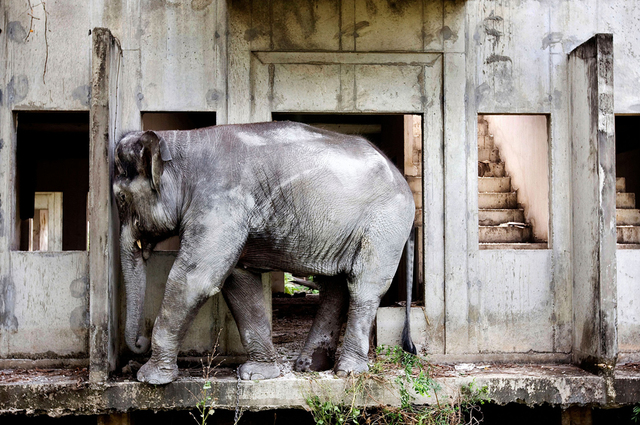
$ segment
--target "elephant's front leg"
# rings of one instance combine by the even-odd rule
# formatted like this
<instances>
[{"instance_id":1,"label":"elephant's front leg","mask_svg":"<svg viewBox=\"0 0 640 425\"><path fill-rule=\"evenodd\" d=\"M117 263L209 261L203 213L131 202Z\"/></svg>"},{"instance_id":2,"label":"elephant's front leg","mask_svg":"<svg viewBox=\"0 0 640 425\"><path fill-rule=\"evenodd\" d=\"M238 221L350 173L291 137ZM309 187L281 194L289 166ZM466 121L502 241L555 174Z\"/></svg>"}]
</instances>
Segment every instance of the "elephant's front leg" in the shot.
<instances>
[{"instance_id":1,"label":"elephant's front leg","mask_svg":"<svg viewBox=\"0 0 640 425\"><path fill-rule=\"evenodd\" d=\"M280 369L276 361L276 353L272 341L272 330L266 311L262 287L261 276L236 267L223 286L222 293L230 309L238 327L241 341L249 356L248 361L239 368L241 380L258 380L274 378L280 376Z\"/></svg>"},{"instance_id":2,"label":"elephant's front leg","mask_svg":"<svg viewBox=\"0 0 640 425\"><path fill-rule=\"evenodd\" d=\"M209 296L207 292L202 290L202 286L189 281L190 279L180 279L172 278L173 268L166 285L164 297L159 314L154 325L152 337L152 355L149 361L139 370L137 377L139 381L157 385L169 383L178 377L177 355L182 341L190 325L200 308L206 301Z\"/></svg>"},{"instance_id":3,"label":"elephant's front leg","mask_svg":"<svg viewBox=\"0 0 640 425\"><path fill-rule=\"evenodd\" d=\"M161 308L154 325L151 344L152 348L152 357L139 371L137 377L139 381L155 384L165 384L174 380L178 377L177 357L181 342L198 311L208 298L219 292L223 282L233 268L241 250L243 241L241 232L232 233L231 225L221 231L206 232L196 235L187 233L181 244L181 249L169 275ZM211 246L216 247L215 255L211 253ZM235 238L229 237L234 234Z\"/></svg>"}]
</instances>

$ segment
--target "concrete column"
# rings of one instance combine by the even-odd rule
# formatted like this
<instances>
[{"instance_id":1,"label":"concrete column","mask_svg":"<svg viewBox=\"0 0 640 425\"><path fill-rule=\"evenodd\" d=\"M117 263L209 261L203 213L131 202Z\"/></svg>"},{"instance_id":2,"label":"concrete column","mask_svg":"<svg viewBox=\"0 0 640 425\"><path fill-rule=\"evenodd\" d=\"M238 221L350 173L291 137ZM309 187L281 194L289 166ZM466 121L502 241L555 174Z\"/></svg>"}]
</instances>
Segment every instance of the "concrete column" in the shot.
<instances>
[{"instance_id":1,"label":"concrete column","mask_svg":"<svg viewBox=\"0 0 640 425\"><path fill-rule=\"evenodd\" d=\"M573 296L573 360L589 370L611 373L617 357L616 304L617 300L616 261L616 222L615 155L613 97L613 42L611 34L598 34L572 51L569 57L569 81L571 89L570 127L572 155L572 172Z\"/></svg>"},{"instance_id":2,"label":"concrete column","mask_svg":"<svg viewBox=\"0 0 640 425\"><path fill-rule=\"evenodd\" d=\"M96 28L92 31L93 43L92 68L92 92L90 110L90 172L89 209L90 243L89 256L90 278L90 380L96 382L106 381L108 373L115 368L115 326L116 281L119 267L116 249L117 244L116 213L111 202L111 184L112 156L116 134L116 98L117 76L120 71L121 49L108 29Z\"/></svg>"}]
</instances>

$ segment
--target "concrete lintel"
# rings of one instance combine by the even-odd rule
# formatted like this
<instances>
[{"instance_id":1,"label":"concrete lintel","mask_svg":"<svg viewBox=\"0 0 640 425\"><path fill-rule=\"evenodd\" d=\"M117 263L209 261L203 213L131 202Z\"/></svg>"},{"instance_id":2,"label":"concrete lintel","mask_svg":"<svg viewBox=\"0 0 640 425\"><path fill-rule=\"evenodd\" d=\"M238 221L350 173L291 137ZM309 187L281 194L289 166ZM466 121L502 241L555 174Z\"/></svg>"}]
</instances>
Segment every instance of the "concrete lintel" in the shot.
<instances>
[{"instance_id":1,"label":"concrete lintel","mask_svg":"<svg viewBox=\"0 0 640 425\"><path fill-rule=\"evenodd\" d=\"M443 54L439 53L395 53L355 52L276 52L258 51L253 53L262 64L333 64L374 65L410 65L433 66Z\"/></svg>"},{"instance_id":2,"label":"concrete lintel","mask_svg":"<svg viewBox=\"0 0 640 425\"><path fill-rule=\"evenodd\" d=\"M132 381L111 381L101 384L70 376L57 379L48 376L43 379L0 384L0 414L19 413L59 416L74 414L104 414L137 410L181 410L193 408L204 383L203 378L183 377L166 386L152 386ZM563 365L543 366L526 366L493 367L488 371L481 369L465 373L449 371L449 375L436 378L442 389L438 395L440 400L455 398L463 387L473 383L477 389L487 385L489 398L499 405L517 401L530 405L548 404L566 407L574 405L606 405L605 379L572 366ZM244 410L264 410L280 408L307 408L306 399L314 395L337 402L352 403L353 393L344 393L354 383L353 378L340 379L329 373L302 375L291 373L273 380L238 382L230 369L223 370L213 379L211 393L219 409L236 409L236 400ZM367 396L356 397L357 406L399 405L398 393L392 389L395 375L390 373L385 375L386 382L371 379L366 381ZM436 404L435 397L417 396L416 404ZM640 385L640 374L631 380L624 380ZM636 398L621 399L621 403L635 403Z\"/></svg>"}]
</instances>

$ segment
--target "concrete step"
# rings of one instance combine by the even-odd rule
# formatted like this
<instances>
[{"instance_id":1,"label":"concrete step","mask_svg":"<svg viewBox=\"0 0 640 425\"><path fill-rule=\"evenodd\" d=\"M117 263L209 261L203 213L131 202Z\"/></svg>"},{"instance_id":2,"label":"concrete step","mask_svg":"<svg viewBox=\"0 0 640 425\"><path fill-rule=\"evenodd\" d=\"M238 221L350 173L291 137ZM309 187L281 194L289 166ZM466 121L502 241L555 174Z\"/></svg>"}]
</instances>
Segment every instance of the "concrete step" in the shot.
<instances>
[{"instance_id":1,"label":"concrete step","mask_svg":"<svg viewBox=\"0 0 640 425\"><path fill-rule=\"evenodd\" d=\"M626 192L626 181L624 177L617 177L616 180L616 192Z\"/></svg>"},{"instance_id":2,"label":"concrete step","mask_svg":"<svg viewBox=\"0 0 640 425\"><path fill-rule=\"evenodd\" d=\"M479 133L478 138L478 149L493 149L494 147L494 139L493 135L480 135Z\"/></svg>"},{"instance_id":3,"label":"concrete step","mask_svg":"<svg viewBox=\"0 0 640 425\"><path fill-rule=\"evenodd\" d=\"M500 162L500 159L499 150L494 148L493 149L485 148L480 148L482 149L478 149L478 161Z\"/></svg>"},{"instance_id":4,"label":"concrete step","mask_svg":"<svg viewBox=\"0 0 640 425\"><path fill-rule=\"evenodd\" d=\"M640 225L640 210L636 209L616 209L616 221L617 225L632 225L636 226Z\"/></svg>"},{"instance_id":5,"label":"concrete step","mask_svg":"<svg viewBox=\"0 0 640 425\"><path fill-rule=\"evenodd\" d=\"M635 209L635 193L616 193L616 209Z\"/></svg>"},{"instance_id":6,"label":"concrete step","mask_svg":"<svg viewBox=\"0 0 640 425\"><path fill-rule=\"evenodd\" d=\"M512 222L524 223L524 211L521 209L480 209L478 213L479 221L479 226L495 226L503 223Z\"/></svg>"},{"instance_id":7,"label":"concrete step","mask_svg":"<svg viewBox=\"0 0 640 425\"><path fill-rule=\"evenodd\" d=\"M478 192L511 192L511 186L510 177L479 177L478 182Z\"/></svg>"},{"instance_id":8,"label":"concrete step","mask_svg":"<svg viewBox=\"0 0 640 425\"><path fill-rule=\"evenodd\" d=\"M500 193L494 193L491 192L487 193L478 193L478 201L479 209L504 209L517 208L517 199L516 192Z\"/></svg>"},{"instance_id":9,"label":"concrete step","mask_svg":"<svg viewBox=\"0 0 640 425\"><path fill-rule=\"evenodd\" d=\"M505 177L505 166L504 162L497 163L485 161L478 161L478 177Z\"/></svg>"},{"instance_id":10,"label":"concrete step","mask_svg":"<svg viewBox=\"0 0 640 425\"><path fill-rule=\"evenodd\" d=\"M494 226L479 226L479 243L526 243L530 241L531 237L531 227L526 227L522 228L518 227Z\"/></svg>"},{"instance_id":11,"label":"concrete step","mask_svg":"<svg viewBox=\"0 0 640 425\"><path fill-rule=\"evenodd\" d=\"M640 226L617 226L617 244L640 244Z\"/></svg>"}]
</instances>

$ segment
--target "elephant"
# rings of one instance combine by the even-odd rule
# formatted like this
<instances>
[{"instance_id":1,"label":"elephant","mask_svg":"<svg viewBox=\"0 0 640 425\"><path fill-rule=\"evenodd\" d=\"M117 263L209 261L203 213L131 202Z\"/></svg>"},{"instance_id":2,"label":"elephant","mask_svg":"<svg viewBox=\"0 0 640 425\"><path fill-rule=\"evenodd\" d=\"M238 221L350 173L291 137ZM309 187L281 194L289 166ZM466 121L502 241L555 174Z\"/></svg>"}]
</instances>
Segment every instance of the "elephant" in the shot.
<instances>
[{"instance_id":1,"label":"elephant","mask_svg":"<svg viewBox=\"0 0 640 425\"><path fill-rule=\"evenodd\" d=\"M305 344L293 367L298 371L334 369L337 376L368 371L369 338L376 311L395 274L405 245L410 245L415 211L413 195L401 172L376 147L360 136L349 136L294 122L268 122L251 124L220 125L196 130L131 132L122 137L115 147L113 191L120 221L120 250L126 297L125 342L134 353L146 353L151 345L151 357L138 371L137 380L153 384L167 384L178 377L177 357L180 344L196 313L208 298L221 292L237 324L248 359L239 369L240 379L272 379L281 374L271 336L271 327L264 303L260 273L281 269L297 275L315 275L320 291L318 311ZM146 286L146 264L157 242L178 234L182 242L167 281L162 303L150 339L143 334L143 311ZM406 315L402 346L415 353ZM339 335L346 320L341 356L335 361Z\"/></svg>"}]
</instances>

